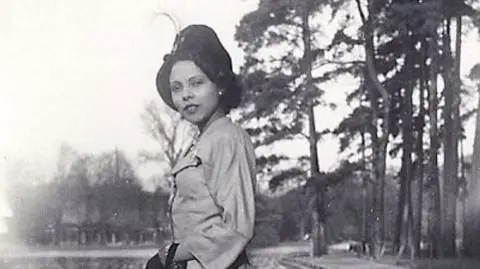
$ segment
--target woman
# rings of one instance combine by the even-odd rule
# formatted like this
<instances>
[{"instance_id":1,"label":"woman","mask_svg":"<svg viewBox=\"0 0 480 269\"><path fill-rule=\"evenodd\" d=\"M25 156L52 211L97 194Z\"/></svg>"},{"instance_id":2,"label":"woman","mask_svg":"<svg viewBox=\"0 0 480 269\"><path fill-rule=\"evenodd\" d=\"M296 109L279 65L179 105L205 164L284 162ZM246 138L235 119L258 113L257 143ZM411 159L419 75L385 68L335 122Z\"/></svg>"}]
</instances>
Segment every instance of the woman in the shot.
<instances>
[{"instance_id":1,"label":"woman","mask_svg":"<svg viewBox=\"0 0 480 269\"><path fill-rule=\"evenodd\" d=\"M164 248L147 263L147 268L155 269L155 262L168 268L173 261L172 268L204 268L208 269L249 268L249 263L245 249L252 237L255 218L254 198L256 181L255 174L255 158L254 149L248 134L227 117L229 111L240 104L241 90L232 69L231 58L212 29L204 25L190 25L181 31L177 36L172 53L167 56L157 75L157 90L165 103L180 113L182 117L198 127L199 135L173 168L174 190L170 203L172 224L173 242Z\"/></svg>"}]
</instances>

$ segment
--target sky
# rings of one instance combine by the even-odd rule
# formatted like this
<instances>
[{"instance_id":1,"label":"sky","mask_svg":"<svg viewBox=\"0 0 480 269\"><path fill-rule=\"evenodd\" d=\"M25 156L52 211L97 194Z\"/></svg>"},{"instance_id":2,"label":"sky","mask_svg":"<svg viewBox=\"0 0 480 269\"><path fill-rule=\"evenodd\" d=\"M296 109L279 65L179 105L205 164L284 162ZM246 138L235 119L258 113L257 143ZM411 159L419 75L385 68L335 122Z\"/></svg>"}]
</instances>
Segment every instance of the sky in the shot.
<instances>
[{"instance_id":1,"label":"sky","mask_svg":"<svg viewBox=\"0 0 480 269\"><path fill-rule=\"evenodd\" d=\"M141 0L42 0L1 0L0 8L0 216L10 213L5 201L4 186L12 180L39 181L50 179L54 171L60 146L63 142L82 153L98 153L118 148L125 151L128 157L135 162L138 152L143 149L151 149L155 146L143 128L140 116L146 104L152 100L162 105L155 88L154 79L163 57L170 49L174 36L174 28L170 21L164 17L154 16L160 11L167 11L175 15L183 25L194 23L205 23L214 28L225 46L230 51L236 70L242 64L243 55L233 38L235 27L243 15L256 7L257 0L185 0L181 1ZM318 125L333 127L349 109L344 104L347 83L329 86L335 88L325 94L327 100L341 103L339 110L318 109ZM338 162L337 144L328 139L320 145L321 157L321 167L330 168ZM282 145L280 149L295 154L308 149L307 144ZM464 71L480 60L480 55L464 53ZM479 41L477 37L469 37L469 42L465 43L466 51L478 51ZM143 171L143 176L147 177L153 171ZM473 127L468 130L467 135L473 135Z\"/></svg>"},{"instance_id":2,"label":"sky","mask_svg":"<svg viewBox=\"0 0 480 269\"><path fill-rule=\"evenodd\" d=\"M155 145L145 133L140 116L146 104L152 100L162 105L155 88L155 76L165 53L169 52L175 35L175 29L167 17L155 16L159 11L167 11L174 14L183 25L194 23L204 23L213 27L231 53L237 70L243 56L233 39L234 26L246 12L255 8L256 1L195 0L191 1L115 0L85 0L81 1L65 0L1 0L0 5L0 211L0 216L11 214L5 200L5 185L13 180L32 181L42 181L50 178L55 170L60 144L66 143L81 153L98 153L118 148L125 151L128 157L135 163L138 152L143 149L152 149ZM4 229L0 224L0 232Z\"/></svg>"}]
</instances>

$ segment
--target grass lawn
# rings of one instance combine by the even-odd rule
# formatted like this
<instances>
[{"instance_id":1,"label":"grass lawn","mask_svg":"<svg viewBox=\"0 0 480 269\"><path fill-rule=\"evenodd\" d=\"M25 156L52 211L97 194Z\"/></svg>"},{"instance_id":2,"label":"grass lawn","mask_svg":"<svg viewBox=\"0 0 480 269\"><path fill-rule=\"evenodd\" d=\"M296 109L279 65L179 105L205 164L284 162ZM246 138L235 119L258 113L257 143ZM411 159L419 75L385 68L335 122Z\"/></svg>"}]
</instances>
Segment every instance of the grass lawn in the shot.
<instances>
[{"instance_id":1,"label":"grass lawn","mask_svg":"<svg viewBox=\"0 0 480 269\"><path fill-rule=\"evenodd\" d=\"M419 269L474 269L479 269L480 267L480 261L476 260L458 259L444 259L442 260L436 260L432 261L426 260L420 260L416 262L414 267L412 268Z\"/></svg>"},{"instance_id":2,"label":"grass lawn","mask_svg":"<svg viewBox=\"0 0 480 269\"><path fill-rule=\"evenodd\" d=\"M403 259L398 263L396 265L414 269L480 269L480 260L468 259L441 259L433 260L426 258L416 259L413 263L406 259ZM395 264L393 257L385 256L378 262L388 264Z\"/></svg>"}]
</instances>

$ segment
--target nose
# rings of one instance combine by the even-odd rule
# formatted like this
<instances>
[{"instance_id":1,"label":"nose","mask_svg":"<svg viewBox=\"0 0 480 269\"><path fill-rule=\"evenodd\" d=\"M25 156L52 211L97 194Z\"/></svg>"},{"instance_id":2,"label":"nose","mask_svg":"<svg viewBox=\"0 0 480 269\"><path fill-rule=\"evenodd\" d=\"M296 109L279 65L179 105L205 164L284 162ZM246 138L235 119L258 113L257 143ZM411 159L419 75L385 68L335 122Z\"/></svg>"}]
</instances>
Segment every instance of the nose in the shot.
<instances>
[{"instance_id":1,"label":"nose","mask_svg":"<svg viewBox=\"0 0 480 269\"><path fill-rule=\"evenodd\" d=\"M193 96L193 95L192 91L188 88L186 88L183 92L183 94L182 99L184 100L188 100L192 98Z\"/></svg>"}]
</instances>

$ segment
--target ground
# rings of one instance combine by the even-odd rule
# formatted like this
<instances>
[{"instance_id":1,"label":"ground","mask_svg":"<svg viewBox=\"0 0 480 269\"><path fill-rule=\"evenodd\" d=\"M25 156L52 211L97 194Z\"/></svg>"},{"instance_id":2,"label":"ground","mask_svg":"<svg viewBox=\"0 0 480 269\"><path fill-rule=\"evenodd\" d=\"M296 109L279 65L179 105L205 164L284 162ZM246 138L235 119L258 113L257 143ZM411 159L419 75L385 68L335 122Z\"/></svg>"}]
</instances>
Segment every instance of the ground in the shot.
<instances>
[{"instance_id":1,"label":"ground","mask_svg":"<svg viewBox=\"0 0 480 269\"><path fill-rule=\"evenodd\" d=\"M268 269L272 268L283 269L290 268L305 269L309 268L334 269L398 269L402 268L415 269L480 269L480 261L461 259L430 260L426 259L417 260L413 264L403 259L399 264L395 264L393 257L385 256L378 262L357 258L353 253L345 251L345 243L331 247L329 255L318 258L309 258L309 244L305 242L291 242L272 247L251 249L249 253L255 268ZM56 268L77 268L80 263L82 268L91 269L101 269L110 268L114 269L133 268L142 268L142 264L158 250L154 246L132 247L125 246L113 247L84 247L80 248L64 247L60 249L41 247L32 248L2 245L0 249L0 267L8 269L26 268L27 263L31 269Z\"/></svg>"},{"instance_id":2,"label":"ground","mask_svg":"<svg viewBox=\"0 0 480 269\"><path fill-rule=\"evenodd\" d=\"M435 259L421 258L423 259L418 259L413 262L406 260L402 260L397 264L407 268L418 269L480 269L480 261L471 259L443 259L433 260ZM380 261L381 263L388 264L395 264L394 258L389 256L384 256Z\"/></svg>"}]
</instances>

